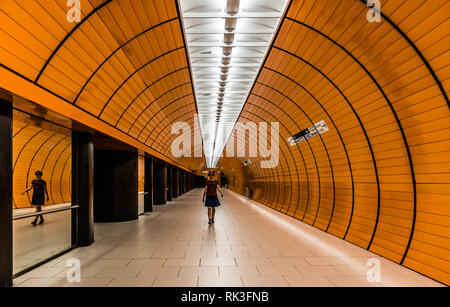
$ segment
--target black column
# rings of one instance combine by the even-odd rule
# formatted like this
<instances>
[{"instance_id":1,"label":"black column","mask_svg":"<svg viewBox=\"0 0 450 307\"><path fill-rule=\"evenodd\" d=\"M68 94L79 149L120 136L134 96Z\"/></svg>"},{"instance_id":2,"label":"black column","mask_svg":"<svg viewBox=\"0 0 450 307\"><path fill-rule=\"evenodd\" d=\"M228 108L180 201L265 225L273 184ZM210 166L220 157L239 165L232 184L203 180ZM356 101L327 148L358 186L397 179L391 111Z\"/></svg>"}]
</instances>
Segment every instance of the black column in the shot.
<instances>
[{"instance_id":1,"label":"black column","mask_svg":"<svg viewBox=\"0 0 450 307\"><path fill-rule=\"evenodd\" d=\"M153 191L154 193L153 198L154 202L153 205L162 205L166 204L167 190L167 168L165 162L153 161L154 172L153 181L154 182L153 187Z\"/></svg>"},{"instance_id":2,"label":"black column","mask_svg":"<svg viewBox=\"0 0 450 307\"><path fill-rule=\"evenodd\" d=\"M72 213L72 224L77 223L76 231L72 233L72 245L87 246L94 242L94 226L93 203L94 162L94 150L93 137L91 133L86 132L72 131L72 205L78 205L80 208Z\"/></svg>"},{"instance_id":3,"label":"black column","mask_svg":"<svg viewBox=\"0 0 450 307\"><path fill-rule=\"evenodd\" d=\"M94 154L95 160L95 164L94 185L95 189L94 194L94 218L95 222L122 222L138 219L138 152L134 151L120 150L96 150Z\"/></svg>"},{"instance_id":4,"label":"black column","mask_svg":"<svg viewBox=\"0 0 450 307\"><path fill-rule=\"evenodd\" d=\"M184 177L184 171L182 170L180 170L180 195L186 194L185 193Z\"/></svg>"},{"instance_id":5,"label":"black column","mask_svg":"<svg viewBox=\"0 0 450 307\"><path fill-rule=\"evenodd\" d=\"M177 198L179 195L178 189L179 185L179 177L178 168L173 167L175 168L172 169L172 198Z\"/></svg>"},{"instance_id":6,"label":"black column","mask_svg":"<svg viewBox=\"0 0 450 307\"><path fill-rule=\"evenodd\" d=\"M173 178L172 172L173 168L172 167L168 165L167 168L167 201L171 201L172 199L172 182Z\"/></svg>"},{"instance_id":7,"label":"black column","mask_svg":"<svg viewBox=\"0 0 450 307\"><path fill-rule=\"evenodd\" d=\"M12 286L13 262L13 239L12 216L12 183L13 181L12 174L12 105L11 100L5 100L0 97L0 144L1 148L0 153L0 287L8 287Z\"/></svg>"},{"instance_id":8,"label":"black column","mask_svg":"<svg viewBox=\"0 0 450 307\"><path fill-rule=\"evenodd\" d=\"M144 190L146 194L145 193L144 200L144 211L147 212L152 212L153 210L153 162L152 157L146 155L145 160L145 188Z\"/></svg>"}]
</instances>

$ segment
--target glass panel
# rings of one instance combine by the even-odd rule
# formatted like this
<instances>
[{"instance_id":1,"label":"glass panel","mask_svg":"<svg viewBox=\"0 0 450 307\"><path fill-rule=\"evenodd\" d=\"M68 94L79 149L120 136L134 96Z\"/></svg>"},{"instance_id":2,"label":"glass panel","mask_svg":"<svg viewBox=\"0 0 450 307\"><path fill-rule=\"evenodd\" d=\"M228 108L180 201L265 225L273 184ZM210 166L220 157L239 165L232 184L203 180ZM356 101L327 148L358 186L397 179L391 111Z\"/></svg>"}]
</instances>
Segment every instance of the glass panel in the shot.
<instances>
[{"instance_id":1,"label":"glass panel","mask_svg":"<svg viewBox=\"0 0 450 307\"><path fill-rule=\"evenodd\" d=\"M13 221L13 227L14 234L13 239L13 274L16 274L65 250L71 248L71 210L48 214L43 216L45 223L34 227L31 223L35 217ZM34 209L20 209L16 214L25 214L34 212ZM46 206L43 211L50 210Z\"/></svg>"},{"instance_id":2,"label":"glass panel","mask_svg":"<svg viewBox=\"0 0 450 307\"><path fill-rule=\"evenodd\" d=\"M46 119L15 109L13 115L13 212L14 216L32 213L40 209L44 211L71 206L71 185L72 169L71 155L72 147L71 130L61 124L46 120L51 116L40 108L41 112ZM19 272L71 247L71 210L42 216L45 221L42 225L39 218L35 227L32 223L35 217L14 221L13 245L14 263L14 274ZM35 112L36 107L29 110Z\"/></svg>"},{"instance_id":3,"label":"glass panel","mask_svg":"<svg viewBox=\"0 0 450 307\"><path fill-rule=\"evenodd\" d=\"M141 192L138 197L138 214L142 214L145 213L144 204L144 196Z\"/></svg>"}]
</instances>

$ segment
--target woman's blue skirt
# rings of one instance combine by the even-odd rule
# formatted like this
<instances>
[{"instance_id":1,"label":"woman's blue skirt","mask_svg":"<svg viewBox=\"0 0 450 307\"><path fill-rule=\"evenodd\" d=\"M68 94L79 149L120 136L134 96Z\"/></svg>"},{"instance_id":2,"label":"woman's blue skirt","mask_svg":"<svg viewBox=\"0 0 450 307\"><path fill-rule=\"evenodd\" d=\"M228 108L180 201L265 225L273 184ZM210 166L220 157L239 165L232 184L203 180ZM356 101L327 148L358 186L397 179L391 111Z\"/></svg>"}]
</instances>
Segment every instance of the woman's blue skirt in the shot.
<instances>
[{"instance_id":1,"label":"woman's blue skirt","mask_svg":"<svg viewBox=\"0 0 450 307\"><path fill-rule=\"evenodd\" d=\"M217 207L221 205L217 196L206 196L205 205L205 207Z\"/></svg>"}]
</instances>

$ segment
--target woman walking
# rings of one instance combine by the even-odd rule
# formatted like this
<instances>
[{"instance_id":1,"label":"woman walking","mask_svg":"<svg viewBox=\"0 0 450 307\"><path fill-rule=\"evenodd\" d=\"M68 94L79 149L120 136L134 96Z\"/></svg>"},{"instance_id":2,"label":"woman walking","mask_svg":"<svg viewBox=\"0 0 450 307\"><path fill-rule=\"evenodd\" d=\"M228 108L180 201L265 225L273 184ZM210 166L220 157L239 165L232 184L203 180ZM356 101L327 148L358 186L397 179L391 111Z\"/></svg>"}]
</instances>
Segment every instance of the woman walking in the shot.
<instances>
[{"instance_id":1,"label":"woman walking","mask_svg":"<svg viewBox=\"0 0 450 307\"><path fill-rule=\"evenodd\" d=\"M47 197L47 201L49 201L49 197L45 180L42 179L43 173L40 171L35 171L36 179L31 182L31 187L27 188L22 194L24 194L33 189L33 194L32 198L31 205L36 208L36 212L42 212L42 207L45 203L45 196ZM37 215L34 220L31 224L36 227L37 222L40 217L40 224L44 224L44 220L42 215Z\"/></svg>"},{"instance_id":2,"label":"woman walking","mask_svg":"<svg viewBox=\"0 0 450 307\"><path fill-rule=\"evenodd\" d=\"M208 224L214 223L215 212L215 208L221 205L217 196L217 191L219 191L221 195L222 199L223 198L223 194L219 187L219 185L218 181L214 179L214 172L210 172L208 175L209 179L207 180L203 196L203 202L205 203L205 207L208 207L208 216L209 220ZM205 202L205 198L206 196L206 200Z\"/></svg>"}]
</instances>

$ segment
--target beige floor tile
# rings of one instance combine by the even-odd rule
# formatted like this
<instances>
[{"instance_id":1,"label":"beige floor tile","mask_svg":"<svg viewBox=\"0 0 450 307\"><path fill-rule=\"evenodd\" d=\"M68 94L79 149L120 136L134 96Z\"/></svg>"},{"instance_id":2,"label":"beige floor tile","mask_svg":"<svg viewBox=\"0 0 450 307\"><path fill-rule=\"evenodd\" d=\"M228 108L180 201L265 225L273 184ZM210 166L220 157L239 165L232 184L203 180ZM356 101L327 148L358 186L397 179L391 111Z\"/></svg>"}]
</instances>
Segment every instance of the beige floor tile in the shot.
<instances>
[{"instance_id":1,"label":"beige floor tile","mask_svg":"<svg viewBox=\"0 0 450 307\"><path fill-rule=\"evenodd\" d=\"M336 257L304 257L305 261L306 261L312 265L342 265L346 263L342 260Z\"/></svg>"},{"instance_id":2,"label":"beige floor tile","mask_svg":"<svg viewBox=\"0 0 450 307\"><path fill-rule=\"evenodd\" d=\"M80 283L66 283L62 286L64 287L106 287L112 280L112 278L82 278Z\"/></svg>"},{"instance_id":3,"label":"beige floor tile","mask_svg":"<svg viewBox=\"0 0 450 307\"><path fill-rule=\"evenodd\" d=\"M42 267L44 268L38 268L29 272L25 274L24 273L24 277L29 278L51 278L55 276L65 270L64 268L56 267L57 268L53 267L48 268Z\"/></svg>"},{"instance_id":4,"label":"beige floor tile","mask_svg":"<svg viewBox=\"0 0 450 307\"><path fill-rule=\"evenodd\" d=\"M296 265L305 266L309 265L308 261L307 263L303 258L283 257L285 258L270 258L270 261L275 265Z\"/></svg>"},{"instance_id":5,"label":"beige floor tile","mask_svg":"<svg viewBox=\"0 0 450 307\"><path fill-rule=\"evenodd\" d=\"M214 266L206 267L208 266L204 266L202 267L181 267L181 269L179 273L179 277L193 277L197 276L213 278L218 278L219 276L219 270L218 266Z\"/></svg>"},{"instance_id":6,"label":"beige floor tile","mask_svg":"<svg viewBox=\"0 0 450 307\"><path fill-rule=\"evenodd\" d=\"M285 279L283 277L279 276L262 277L247 276L243 276L242 278L244 286L247 287L288 287L289 285Z\"/></svg>"},{"instance_id":7,"label":"beige floor tile","mask_svg":"<svg viewBox=\"0 0 450 307\"><path fill-rule=\"evenodd\" d=\"M199 279L198 286L201 287L242 287L243 285L242 279L239 277L222 276L213 278L200 276Z\"/></svg>"},{"instance_id":8,"label":"beige floor tile","mask_svg":"<svg viewBox=\"0 0 450 307\"><path fill-rule=\"evenodd\" d=\"M249 250L248 253L249 253L251 257L262 258L280 257L284 257L283 256L278 250L265 250L255 251Z\"/></svg>"},{"instance_id":9,"label":"beige floor tile","mask_svg":"<svg viewBox=\"0 0 450 307\"><path fill-rule=\"evenodd\" d=\"M140 277L145 278L154 276L163 277L177 277L180 271L180 267L147 267L142 270L137 276L137 277L142 278Z\"/></svg>"},{"instance_id":10,"label":"beige floor tile","mask_svg":"<svg viewBox=\"0 0 450 307\"><path fill-rule=\"evenodd\" d=\"M321 276L325 275L332 276L339 276L343 275L342 273L335 269L331 266L318 266L320 265L314 266L301 266L295 265L295 268L304 276Z\"/></svg>"},{"instance_id":11,"label":"beige floor tile","mask_svg":"<svg viewBox=\"0 0 450 307\"><path fill-rule=\"evenodd\" d=\"M128 263L126 267L162 267L166 261L165 259L158 259L154 258L156 259L133 259Z\"/></svg>"},{"instance_id":12,"label":"beige floor tile","mask_svg":"<svg viewBox=\"0 0 450 307\"><path fill-rule=\"evenodd\" d=\"M284 278L286 279L290 286L295 287L337 287L331 281L324 276L285 276Z\"/></svg>"},{"instance_id":13,"label":"beige floor tile","mask_svg":"<svg viewBox=\"0 0 450 307\"><path fill-rule=\"evenodd\" d=\"M341 287L380 287L383 286L379 283L373 282L373 283L368 281L367 278L356 276L327 276L327 278L333 282L336 286Z\"/></svg>"},{"instance_id":14,"label":"beige floor tile","mask_svg":"<svg viewBox=\"0 0 450 307\"><path fill-rule=\"evenodd\" d=\"M297 271L293 265L275 265L273 266L257 266L261 276L300 276L301 274Z\"/></svg>"},{"instance_id":15,"label":"beige floor tile","mask_svg":"<svg viewBox=\"0 0 450 307\"><path fill-rule=\"evenodd\" d=\"M172 259L167 259L167 260L164 264L165 267L178 266L178 267L183 266L191 266L198 267L200 264L200 258L176 258Z\"/></svg>"},{"instance_id":16,"label":"beige floor tile","mask_svg":"<svg viewBox=\"0 0 450 307\"><path fill-rule=\"evenodd\" d=\"M123 278L130 277L136 277L143 269L143 267L128 267L128 266L124 268L113 268L109 267L104 269L95 276L98 277L112 277L114 278L119 277Z\"/></svg>"},{"instance_id":17,"label":"beige floor tile","mask_svg":"<svg viewBox=\"0 0 450 307\"><path fill-rule=\"evenodd\" d=\"M108 267L123 268L129 264L131 260L127 259L99 259L101 260L97 260L90 265L90 266L103 267Z\"/></svg>"},{"instance_id":18,"label":"beige floor tile","mask_svg":"<svg viewBox=\"0 0 450 307\"><path fill-rule=\"evenodd\" d=\"M256 266L252 266L251 265L247 266L219 266L219 270L220 276L261 276L261 275Z\"/></svg>"},{"instance_id":19,"label":"beige floor tile","mask_svg":"<svg viewBox=\"0 0 450 307\"><path fill-rule=\"evenodd\" d=\"M253 258L235 257L237 265L273 265L273 264L270 260L270 258Z\"/></svg>"},{"instance_id":20,"label":"beige floor tile","mask_svg":"<svg viewBox=\"0 0 450 307\"><path fill-rule=\"evenodd\" d=\"M201 266L225 266L229 265L230 266L235 266L236 264L235 258L201 258Z\"/></svg>"},{"instance_id":21,"label":"beige floor tile","mask_svg":"<svg viewBox=\"0 0 450 307\"><path fill-rule=\"evenodd\" d=\"M153 287L197 287L198 285L198 277L175 277L171 278L165 277L158 277L155 281L153 285Z\"/></svg>"},{"instance_id":22,"label":"beige floor tile","mask_svg":"<svg viewBox=\"0 0 450 307\"><path fill-rule=\"evenodd\" d=\"M108 285L108 287L150 287L153 285L155 278L140 278L120 277L115 277Z\"/></svg>"},{"instance_id":23,"label":"beige floor tile","mask_svg":"<svg viewBox=\"0 0 450 307\"><path fill-rule=\"evenodd\" d=\"M19 283L14 285L14 287L59 287L68 281L66 279L50 278L29 278Z\"/></svg>"}]
</instances>

